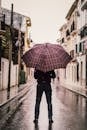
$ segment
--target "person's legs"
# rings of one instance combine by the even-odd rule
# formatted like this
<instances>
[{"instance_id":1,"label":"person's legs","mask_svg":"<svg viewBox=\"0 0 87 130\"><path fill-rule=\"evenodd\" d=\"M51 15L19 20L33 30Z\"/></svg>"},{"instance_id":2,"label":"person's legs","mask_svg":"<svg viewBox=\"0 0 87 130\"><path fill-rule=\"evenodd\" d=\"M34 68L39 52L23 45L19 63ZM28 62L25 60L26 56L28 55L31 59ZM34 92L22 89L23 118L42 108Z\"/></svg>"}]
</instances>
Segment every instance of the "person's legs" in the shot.
<instances>
[{"instance_id":1,"label":"person's legs","mask_svg":"<svg viewBox=\"0 0 87 130\"><path fill-rule=\"evenodd\" d=\"M41 85L37 85L37 89L36 98L35 111L35 120L38 120L39 114L40 105L41 99L43 92L42 86Z\"/></svg>"},{"instance_id":2,"label":"person's legs","mask_svg":"<svg viewBox=\"0 0 87 130\"><path fill-rule=\"evenodd\" d=\"M47 85L46 86L45 91L47 103L48 105L48 117L50 122L51 120L51 124L53 122L52 117L53 114L52 109L52 100L51 102L52 98L51 100L52 96L52 92L51 85L49 84Z\"/></svg>"}]
</instances>

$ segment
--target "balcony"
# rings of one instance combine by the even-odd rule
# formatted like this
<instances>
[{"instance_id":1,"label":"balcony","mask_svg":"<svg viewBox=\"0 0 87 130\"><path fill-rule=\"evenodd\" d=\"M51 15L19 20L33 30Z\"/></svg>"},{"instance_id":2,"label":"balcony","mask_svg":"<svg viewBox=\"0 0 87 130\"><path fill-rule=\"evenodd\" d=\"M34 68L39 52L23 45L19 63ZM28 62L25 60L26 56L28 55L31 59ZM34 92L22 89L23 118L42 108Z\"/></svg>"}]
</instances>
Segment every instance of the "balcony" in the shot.
<instances>
[{"instance_id":1,"label":"balcony","mask_svg":"<svg viewBox=\"0 0 87 130\"><path fill-rule=\"evenodd\" d=\"M84 0L82 3L81 9L83 10L87 9L87 0Z\"/></svg>"}]
</instances>

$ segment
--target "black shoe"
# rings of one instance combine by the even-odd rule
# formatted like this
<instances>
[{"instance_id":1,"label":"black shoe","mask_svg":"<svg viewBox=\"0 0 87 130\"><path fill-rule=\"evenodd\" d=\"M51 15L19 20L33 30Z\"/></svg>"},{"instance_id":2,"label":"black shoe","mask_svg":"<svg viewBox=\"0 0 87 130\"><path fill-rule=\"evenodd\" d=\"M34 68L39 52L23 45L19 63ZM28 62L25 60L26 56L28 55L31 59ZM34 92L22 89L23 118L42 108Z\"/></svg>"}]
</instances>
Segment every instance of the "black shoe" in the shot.
<instances>
[{"instance_id":1,"label":"black shoe","mask_svg":"<svg viewBox=\"0 0 87 130\"><path fill-rule=\"evenodd\" d=\"M53 123L53 120L51 119L49 119L49 124Z\"/></svg>"},{"instance_id":2,"label":"black shoe","mask_svg":"<svg viewBox=\"0 0 87 130\"><path fill-rule=\"evenodd\" d=\"M38 119L34 119L33 123L34 122L36 124L38 124Z\"/></svg>"}]
</instances>

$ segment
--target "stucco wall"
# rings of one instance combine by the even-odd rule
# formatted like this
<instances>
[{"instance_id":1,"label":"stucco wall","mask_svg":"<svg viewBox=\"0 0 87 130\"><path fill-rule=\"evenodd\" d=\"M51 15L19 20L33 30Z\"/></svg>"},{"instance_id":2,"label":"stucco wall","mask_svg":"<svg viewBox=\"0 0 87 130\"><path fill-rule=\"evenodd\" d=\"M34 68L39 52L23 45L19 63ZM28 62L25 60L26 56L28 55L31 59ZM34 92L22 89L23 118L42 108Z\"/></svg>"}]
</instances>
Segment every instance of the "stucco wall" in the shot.
<instances>
[{"instance_id":1,"label":"stucco wall","mask_svg":"<svg viewBox=\"0 0 87 130\"><path fill-rule=\"evenodd\" d=\"M9 61L7 59L3 58L1 60L1 66L0 81L0 103L6 102L7 98L7 94L8 80L8 75ZM10 91L10 98L15 97L13 96L17 95L18 91L18 65L13 65L13 61L11 64L11 83L10 88L11 86Z\"/></svg>"}]
</instances>

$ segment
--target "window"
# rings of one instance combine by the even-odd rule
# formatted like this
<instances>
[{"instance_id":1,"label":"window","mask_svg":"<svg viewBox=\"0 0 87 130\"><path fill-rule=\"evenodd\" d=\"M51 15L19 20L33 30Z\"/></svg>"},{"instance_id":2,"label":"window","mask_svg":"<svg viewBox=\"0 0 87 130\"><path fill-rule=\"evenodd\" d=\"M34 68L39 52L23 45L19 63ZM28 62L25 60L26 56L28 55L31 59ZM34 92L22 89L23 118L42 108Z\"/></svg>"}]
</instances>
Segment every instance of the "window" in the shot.
<instances>
[{"instance_id":1,"label":"window","mask_svg":"<svg viewBox=\"0 0 87 130\"><path fill-rule=\"evenodd\" d=\"M81 5L84 1L85 0L81 0Z\"/></svg>"},{"instance_id":2,"label":"window","mask_svg":"<svg viewBox=\"0 0 87 130\"><path fill-rule=\"evenodd\" d=\"M1 30L5 30L5 13L3 16L3 20L1 22Z\"/></svg>"},{"instance_id":3,"label":"window","mask_svg":"<svg viewBox=\"0 0 87 130\"><path fill-rule=\"evenodd\" d=\"M75 50L77 54L78 51L78 45L76 43Z\"/></svg>"},{"instance_id":4,"label":"window","mask_svg":"<svg viewBox=\"0 0 87 130\"><path fill-rule=\"evenodd\" d=\"M77 64L77 81L79 81L79 64Z\"/></svg>"},{"instance_id":5,"label":"window","mask_svg":"<svg viewBox=\"0 0 87 130\"><path fill-rule=\"evenodd\" d=\"M87 26L85 26L84 29L84 36L87 36Z\"/></svg>"},{"instance_id":6,"label":"window","mask_svg":"<svg viewBox=\"0 0 87 130\"><path fill-rule=\"evenodd\" d=\"M75 31L75 23L74 20L71 26L71 33L74 29Z\"/></svg>"},{"instance_id":7,"label":"window","mask_svg":"<svg viewBox=\"0 0 87 130\"><path fill-rule=\"evenodd\" d=\"M79 47L79 52L83 51L82 50L82 44L80 42Z\"/></svg>"},{"instance_id":8,"label":"window","mask_svg":"<svg viewBox=\"0 0 87 130\"><path fill-rule=\"evenodd\" d=\"M61 41L62 41L63 44L64 42L64 38L63 37Z\"/></svg>"},{"instance_id":9,"label":"window","mask_svg":"<svg viewBox=\"0 0 87 130\"><path fill-rule=\"evenodd\" d=\"M70 51L70 55L73 59L74 57L74 50Z\"/></svg>"},{"instance_id":10,"label":"window","mask_svg":"<svg viewBox=\"0 0 87 130\"><path fill-rule=\"evenodd\" d=\"M66 31L66 36L69 36L70 34L69 30Z\"/></svg>"},{"instance_id":11,"label":"window","mask_svg":"<svg viewBox=\"0 0 87 130\"><path fill-rule=\"evenodd\" d=\"M84 26L81 30L80 34L81 38L83 38L87 36L87 26Z\"/></svg>"}]
</instances>

